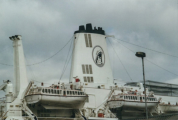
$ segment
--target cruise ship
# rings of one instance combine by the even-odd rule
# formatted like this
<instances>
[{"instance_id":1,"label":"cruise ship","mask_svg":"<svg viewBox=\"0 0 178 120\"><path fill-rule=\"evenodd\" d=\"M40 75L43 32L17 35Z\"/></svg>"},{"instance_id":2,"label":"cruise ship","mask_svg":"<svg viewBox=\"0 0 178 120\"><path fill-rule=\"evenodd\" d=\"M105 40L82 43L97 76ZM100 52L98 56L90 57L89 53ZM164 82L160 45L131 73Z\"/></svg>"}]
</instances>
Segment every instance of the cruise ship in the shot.
<instances>
[{"instance_id":1,"label":"cruise ship","mask_svg":"<svg viewBox=\"0 0 178 120\"><path fill-rule=\"evenodd\" d=\"M155 85L151 85L152 81L147 81L146 85L147 87L145 92L144 90L143 83L128 83L124 86L114 83L114 82L106 41L106 37L113 37L110 35L106 35L102 27L94 28L89 24L79 26L78 30L74 32L72 61L70 75L68 83L62 83L52 84L46 87L43 85L43 80L39 86L33 81L29 81L26 72L26 66L23 49L22 39L22 35L16 35L8 38L13 41L14 57L14 85L11 80L5 80L3 84L0 86L0 90L5 91L5 97L1 99L0 108L0 115L1 120L107 120L130 119L139 116L145 116L145 105L144 101L146 100L148 107L149 116L159 115L171 112L178 112L178 97L175 97L177 89L177 86L172 85L171 96L163 96L158 94L158 89L154 90ZM170 88L162 87L166 90ZM166 95L171 95L168 91ZM162 85L158 83L157 86Z\"/></svg>"}]
</instances>

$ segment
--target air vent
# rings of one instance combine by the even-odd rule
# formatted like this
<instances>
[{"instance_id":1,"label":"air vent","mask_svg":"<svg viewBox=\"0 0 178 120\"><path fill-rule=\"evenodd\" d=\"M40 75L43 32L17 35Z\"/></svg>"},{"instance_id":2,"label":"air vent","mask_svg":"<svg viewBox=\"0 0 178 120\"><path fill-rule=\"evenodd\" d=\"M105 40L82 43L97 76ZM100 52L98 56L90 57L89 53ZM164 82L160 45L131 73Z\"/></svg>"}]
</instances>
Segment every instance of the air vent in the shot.
<instances>
[{"instance_id":1,"label":"air vent","mask_svg":"<svg viewBox=\"0 0 178 120\"><path fill-rule=\"evenodd\" d=\"M89 68L87 64L86 67L86 73L89 74Z\"/></svg>"},{"instance_id":2,"label":"air vent","mask_svg":"<svg viewBox=\"0 0 178 120\"><path fill-rule=\"evenodd\" d=\"M87 78L85 76L84 78L84 82L87 82Z\"/></svg>"},{"instance_id":3,"label":"air vent","mask_svg":"<svg viewBox=\"0 0 178 120\"><path fill-rule=\"evenodd\" d=\"M83 63L82 68L83 74L93 74L92 65L84 65Z\"/></svg>"},{"instance_id":4,"label":"air vent","mask_svg":"<svg viewBox=\"0 0 178 120\"><path fill-rule=\"evenodd\" d=\"M89 47L88 41L87 34L84 34L85 38L86 47Z\"/></svg>"},{"instance_id":5,"label":"air vent","mask_svg":"<svg viewBox=\"0 0 178 120\"><path fill-rule=\"evenodd\" d=\"M87 77L87 80L89 84L90 82L90 77Z\"/></svg>"},{"instance_id":6,"label":"air vent","mask_svg":"<svg viewBox=\"0 0 178 120\"><path fill-rule=\"evenodd\" d=\"M93 82L93 77L91 77L91 81L93 84L94 80Z\"/></svg>"},{"instance_id":7,"label":"air vent","mask_svg":"<svg viewBox=\"0 0 178 120\"><path fill-rule=\"evenodd\" d=\"M84 75L85 73L85 65L82 65L82 69Z\"/></svg>"},{"instance_id":8,"label":"air vent","mask_svg":"<svg viewBox=\"0 0 178 120\"><path fill-rule=\"evenodd\" d=\"M84 77L84 82L93 83L94 82L93 77L89 76L84 76L83 79Z\"/></svg>"},{"instance_id":9,"label":"air vent","mask_svg":"<svg viewBox=\"0 0 178 120\"><path fill-rule=\"evenodd\" d=\"M92 65L89 65L90 74L93 74L92 69Z\"/></svg>"},{"instance_id":10,"label":"air vent","mask_svg":"<svg viewBox=\"0 0 178 120\"><path fill-rule=\"evenodd\" d=\"M88 34L89 42L90 47L92 47L92 45L91 34Z\"/></svg>"},{"instance_id":11,"label":"air vent","mask_svg":"<svg viewBox=\"0 0 178 120\"><path fill-rule=\"evenodd\" d=\"M87 34L84 34L86 47L92 47L92 45L91 34L88 34L88 37Z\"/></svg>"}]
</instances>

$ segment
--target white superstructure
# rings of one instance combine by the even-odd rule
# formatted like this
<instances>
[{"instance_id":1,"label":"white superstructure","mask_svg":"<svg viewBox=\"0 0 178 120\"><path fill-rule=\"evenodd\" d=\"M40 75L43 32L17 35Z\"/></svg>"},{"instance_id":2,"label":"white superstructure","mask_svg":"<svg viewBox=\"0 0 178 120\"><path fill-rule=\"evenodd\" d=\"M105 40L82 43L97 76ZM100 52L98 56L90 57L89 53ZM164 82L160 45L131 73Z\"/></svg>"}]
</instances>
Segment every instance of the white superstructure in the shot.
<instances>
[{"instance_id":1,"label":"white superstructure","mask_svg":"<svg viewBox=\"0 0 178 120\"><path fill-rule=\"evenodd\" d=\"M123 86L115 84L114 83L108 52L106 41L106 37L111 37L106 35L105 36L105 31L100 27L93 29L91 24L87 24L85 29L85 26L79 26L79 30L74 32L74 43L73 48L72 63L69 82L70 83L66 84L62 83L54 84L48 87L44 87L42 82L41 86L37 86L33 81L28 82L26 72L26 68L21 37L20 35L16 35L9 38L13 41L14 53L14 91L12 83L9 80L5 81L3 85L0 86L0 90L4 90L6 92L6 96L0 104L1 110L1 120L42 120L47 119L54 120L52 119L59 120L71 119L76 120L98 120L96 119L105 120L118 120L117 116L121 119L124 114L127 116L131 114L145 115L144 106L144 89L142 83L137 83L136 86ZM154 92L149 92L147 88L148 106L150 109L149 113L152 114L152 113L156 114L165 113L172 111L177 111L178 105L170 106L172 104L164 104L158 96L154 96ZM137 111L135 114L135 109Z\"/></svg>"}]
</instances>

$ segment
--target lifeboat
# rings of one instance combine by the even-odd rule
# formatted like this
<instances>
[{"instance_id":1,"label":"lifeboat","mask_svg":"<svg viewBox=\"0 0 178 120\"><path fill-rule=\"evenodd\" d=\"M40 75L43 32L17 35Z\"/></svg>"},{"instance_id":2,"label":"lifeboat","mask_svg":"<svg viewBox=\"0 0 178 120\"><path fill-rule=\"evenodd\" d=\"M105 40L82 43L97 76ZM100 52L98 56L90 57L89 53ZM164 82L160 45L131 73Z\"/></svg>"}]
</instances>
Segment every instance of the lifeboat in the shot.
<instances>
[{"instance_id":1,"label":"lifeboat","mask_svg":"<svg viewBox=\"0 0 178 120\"><path fill-rule=\"evenodd\" d=\"M25 97L27 104L39 104L43 106L47 109L78 109L83 107L88 97L85 93L79 90L74 90L60 89L57 87L58 88L44 87L38 87L30 89L28 93Z\"/></svg>"},{"instance_id":2,"label":"lifeboat","mask_svg":"<svg viewBox=\"0 0 178 120\"><path fill-rule=\"evenodd\" d=\"M115 109L129 110L130 111L134 110L143 111L145 108L145 97L144 95L128 94L120 94L116 95L113 95L111 99L111 100L108 101L109 108L112 110ZM156 97L150 96L148 96L146 97L147 101L147 107L148 109L152 109L156 107L159 103L159 102Z\"/></svg>"}]
</instances>

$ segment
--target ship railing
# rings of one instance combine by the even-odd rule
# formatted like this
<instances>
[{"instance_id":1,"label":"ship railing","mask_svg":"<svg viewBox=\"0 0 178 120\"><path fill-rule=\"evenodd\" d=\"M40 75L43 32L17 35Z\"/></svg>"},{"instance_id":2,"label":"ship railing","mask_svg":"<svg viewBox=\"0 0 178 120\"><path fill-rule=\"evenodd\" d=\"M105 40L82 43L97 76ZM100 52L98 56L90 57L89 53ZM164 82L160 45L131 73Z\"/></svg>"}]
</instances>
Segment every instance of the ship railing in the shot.
<instances>
[{"instance_id":1,"label":"ship railing","mask_svg":"<svg viewBox=\"0 0 178 120\"><path fill-rule=\"evenodd\" d=\"M47 95L45 94L52 95L56 95L71 96L86 96L86 94L84 92L76 90L68 90L64 89L52 88L48 88L39 87L31 89L30 90L29 95L36 94L43 94Z\"/></svg>"},{"instance_id":2,"label":"ship railing","mask_svg":"<svg viewBox=\"0 0 178 120\"><path fill-rule=\"evenodd\" d=\"M112 100L121 100L124 101L122 100L127 101L144 101L145 99L145 97L144 96L136 95L128 95L124 94L126 95L113 95L111 99ZM147 97L147 102L158 102L157 98L155 97Z\"/></svg>"}]
</instances>

